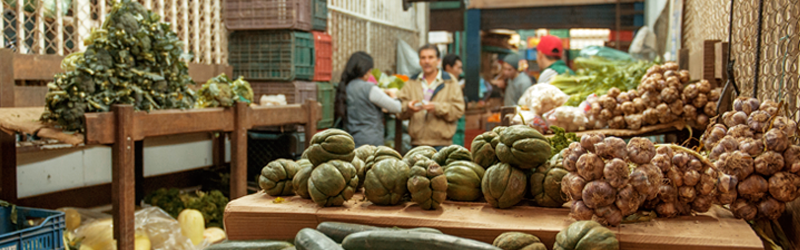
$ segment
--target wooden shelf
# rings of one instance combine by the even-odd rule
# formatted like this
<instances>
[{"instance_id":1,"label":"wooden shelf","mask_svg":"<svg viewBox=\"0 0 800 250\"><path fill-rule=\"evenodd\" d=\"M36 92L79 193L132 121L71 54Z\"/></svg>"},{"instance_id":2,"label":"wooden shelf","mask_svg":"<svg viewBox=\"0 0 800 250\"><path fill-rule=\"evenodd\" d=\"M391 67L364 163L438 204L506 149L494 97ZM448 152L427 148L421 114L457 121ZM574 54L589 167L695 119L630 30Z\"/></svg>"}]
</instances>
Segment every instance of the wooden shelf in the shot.
<instances>
[{"instance_id":1,"label":"wooden shelf","mask_svg":"<svg viewBox=\"0 0 800 250\"><path fill-rule=\"evenodd\" d=\"M282 203L274 203L275 198L260 192L230 202L226 208L224 222L230 240L245 240L266 239L283 240L292 239L301 228L315 228L320 222L329 221L347 222L386 227L429 227L438 229L445 233L491 243L495 237L504 232L515 231L530 233L536 235L548 246L552 246L557 233L574 221L568 217L569 208L545 208L523 205L505 209L495 209L482 202L445 202L440 210L427 211L420 208L417 204L409 202L395 206L378 206L366 201L360 192L340 207L320 207L311 201L298 196L286 197ZM735 219L730 212L715 205L710 212L694 216L686 216L670 219L657 219L647 222L627 224L612 228L620 241L620 249L696 250L747 249L763 249L761 241L744 220Z\"/></svg>"}]
</instances>

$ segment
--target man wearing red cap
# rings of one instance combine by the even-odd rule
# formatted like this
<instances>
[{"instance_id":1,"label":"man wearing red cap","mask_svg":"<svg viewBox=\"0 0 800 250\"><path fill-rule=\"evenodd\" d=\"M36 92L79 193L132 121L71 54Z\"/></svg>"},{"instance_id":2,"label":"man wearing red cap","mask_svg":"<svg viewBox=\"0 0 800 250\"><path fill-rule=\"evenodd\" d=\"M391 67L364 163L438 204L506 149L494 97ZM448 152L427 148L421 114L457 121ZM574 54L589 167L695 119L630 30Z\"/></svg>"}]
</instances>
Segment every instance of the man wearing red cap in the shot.
<instances>
[{"instance_id":1,"label":"man wearing red cap","mask_svg":"<svg viewBox=\"0 0 800 250\"><path fill-rule=\"evenodd\" d=\"M540 38L540 42L537 46L537 63L540 69L543 69L538 79L538 83L548 83L557 75L566 73L575 74L561 59L563 52L563 47L562 42L558 37L547 35Z\"/></svg>"}]
</instances>

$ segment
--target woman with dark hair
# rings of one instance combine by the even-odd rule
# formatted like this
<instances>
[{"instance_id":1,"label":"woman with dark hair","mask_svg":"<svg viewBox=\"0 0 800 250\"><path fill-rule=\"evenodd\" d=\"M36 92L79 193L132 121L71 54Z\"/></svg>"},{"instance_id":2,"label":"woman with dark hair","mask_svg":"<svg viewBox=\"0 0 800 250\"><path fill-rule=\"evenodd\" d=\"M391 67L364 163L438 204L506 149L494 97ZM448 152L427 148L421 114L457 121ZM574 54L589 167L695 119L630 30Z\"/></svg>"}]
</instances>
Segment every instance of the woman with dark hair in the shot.
<instances>
[{"instance_id":1,"label":"woman with dark hair","mask_svg":"<svg viewBox=\"0 0 800 250\"><path fill-rule=\"evenodd\" d=\"M351 134L354 138L356 147L363 145L371 145L378 146L383 145L384 137L383 108L390 113L401 113L401 102L394 97L394 92L389 91L385 92L372 83L366 82L374 65L372 57L366 53L360 51L351 55L342 74L336 93L335 106L336 127L342 128Z\"/></svg>"}]
</instances>

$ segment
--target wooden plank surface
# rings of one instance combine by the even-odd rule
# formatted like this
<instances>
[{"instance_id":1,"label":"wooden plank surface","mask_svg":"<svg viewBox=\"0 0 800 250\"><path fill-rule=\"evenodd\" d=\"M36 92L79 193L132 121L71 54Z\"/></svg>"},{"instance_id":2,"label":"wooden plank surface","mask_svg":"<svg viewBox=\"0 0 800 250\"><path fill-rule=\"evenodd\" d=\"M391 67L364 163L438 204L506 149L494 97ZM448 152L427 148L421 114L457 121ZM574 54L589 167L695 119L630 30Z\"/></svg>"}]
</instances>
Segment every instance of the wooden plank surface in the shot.
<instances>
[{"instance_id":1,"label":"wooden plank surface","mask_svg":"<svg viewBox=\"0 0 800 250\"><path fill-rule=\"evenodd\" d=\"M113 230L114 237L117 241L117 249L122 250L134 250L134 237L135 187L134 156L134 141L132 137L135 129L133 106L129 105L114 105L112 108L116 124L122 125L120 126L113 126L116 143L112 145L112 207L114 218L114 225Z\"/></svg>"},{"instance_id":2,"label":"wooden plank surface","mask_svg":"<svg viewBox=\"0 0 800 250\"><path fill-rule=\"evenodd\" d=\"M13 59L14 55L13 51L10 49L0 49L0 107L13 107L14 105L14 69Z\"/></svg>"},{"instance_id":3,"label":"wooden plank surface","mask_svg":"<svg viewBox=\"0 0 800 250\"><path fill-rule=\"evenodd\" d=\"M56 73L64 72L60 66L64 56L54 55L44 55L26 54L14 53L13 64L14 62L14 74L13 76L15 80L41 80L52 81Z\"/></svg>"},{"instance_id":4,"label":"wooden plank surface","mask_svg":"<svg viewBox=\"0 0 800 250\"><path fill-rule=\"evenodd\" d=\"M544 7L549 6L559 6L582 5L609 4L613 4L619 2L616 0L562 0L558 1L544 0L470 0L468 7L470 9L491 9L514 8ZM637 2L630 0L621 0L622 3Z\"/></svg>"},{"instance_id":5,"label":"wooden plank surface","mask_svg":"<svg viewBox=\"0 0 800 250\"><path fill-rule=\"evenodd\" d=\"M229 65L213 64L210 65L204 64L188 63L188 72L190 77L196 82L201 84L206 82L209 79L217 76L222 73L225 73L228 77L233 77L232 73L233 67Z\"/></svg>"},{"instance_id":6,"label":"wooden plank surface","mask_svg":"<svg viewBox=\"0 0 800 250\"><path fill-rule=\"evenodd\" d=\"M135 112L133 121L136 125L133 134L134 140L140 140L147 137L210 131L233 131L233 112L231 109L219 108L208 108L206 109L178 110L156 110L149 113L142 111ZM111 112L103 113L89 113L85 114L86 120L86 129L87 133L86 140L87 144L110 144L115 142L114 131L115 122L113 118L114 114Z\"/></svg>"},{"instance_id":7,"label":"wooden plank surface","mask_svg":"<svg viewBox=\"0 0 800 250\"><path fill-rule=\"evenodd\" d=\"M558 232L573 222L568 216L569 208L544 208L528 206L516 206L510 209L493 209L485 203L445 202L442 210L424 211L416 204L410 202L395 206L376 206L363 199L363 195L359 193L341 207L320 208L310 200L303 199L298 196L286 197L284 202L275 203L275 198L260 192L231 201L225 209L224 224L230 240L272 239L281 240L292 239L299 230L306 227L314 228L318 223L326 221L350 222L389 227L430 227L439 229L445 233L491 243L498 234L509 231L517 231L535 234L548 246L552 246ZM727 211L715 205L710 212L694 216L687 216L671 219L658 219L648 222L622 225L611 229L617 234L621 249L689 250L710 249L763 249L762 243L745 221L736 219Z\"/></svg>"},{"instance_id":8,"label":"wooden plank surface","mask_svg":"<svg viewBox=\"0 0 800 250\"><path fill-rule=\"evenodd\" d=\"M290 105L272 106L256 106L250 107L247 111L247 116L249 121L246 125L246 129L259 126L273 126L285 124L305 124L308 119L308 114L307 110L303 108L303 104L288 104Z\"/></svg>"},{"instance_id":9,"label":"wooden plank surface","mask_svg":"<svg viewBox=\"0 0 800 250\"><path fill-rule=\"evenodd\" d=\"M48 91L48 87L44 86L14 86L14 107L42 107L45 103L45 97Z\"/></svg>"}]
</instances>

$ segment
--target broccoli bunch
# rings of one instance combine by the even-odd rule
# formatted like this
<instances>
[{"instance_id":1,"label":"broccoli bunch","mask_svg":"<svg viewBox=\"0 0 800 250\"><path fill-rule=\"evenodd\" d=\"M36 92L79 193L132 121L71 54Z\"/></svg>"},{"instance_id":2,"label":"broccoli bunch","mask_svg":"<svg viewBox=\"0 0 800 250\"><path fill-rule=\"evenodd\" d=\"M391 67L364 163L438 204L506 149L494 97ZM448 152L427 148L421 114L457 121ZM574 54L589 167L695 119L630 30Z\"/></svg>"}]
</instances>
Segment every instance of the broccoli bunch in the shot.
<instances>
[{"instance_id":1,"label":"broccoli bunch","mask_svg":"<svg viewBox=\"0 0 800 250\"><path fill-rule=\"evenodd\" d=\"M241 77L234 81L230 81L232 80L224 73L209 80L198 90L197 94L198 98L194 108L221 107L232 107L235 101L242 101L248 103L248 104L253 102L253 91L248 82Z\"/></svg>"},{"instance_id":2,"label":"broccoli bunch","mask_svg":"<svg viewBox=\"0 0 800 250\"><path fill-rule=\"evenodd\" d=\"M66 58L62 65L67 72L56 75L54 81L48 85L49 91L46 97L45 110L40 119L45 122L54 122L67 131L85 131L84 117L84 112L108 112L112 104L132 104L136 110L171 109L188 109L194 106L195 94L188 86L195 84L188 75L187 61L192 57L182 52L183 45L169 23L161 23L158 15L149 11L136 1L124 0L115 4L107 19L99 29L93 29L90 37L85 40L87 47L85 51Z\"/></svg>"},{"instance_id":3,"label":"broccoli bunch","mask_svg":"<svg viewBox=\"0 0 800 250\"><path fill-rule=\"evenodd\" d=\"M207 192L197 191L193 194L182 193L178 189L172 188L169 189L161 188L149 194L144 198L144 202L153 206L156 206L162 209L176 219L182 210L187 209L195 209L201 212L204 218L206 227L222 227L222 222L224 214L224 210L229 200L223 193L218 190L214 190Z\"/></svg>"}]
</instances>

